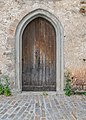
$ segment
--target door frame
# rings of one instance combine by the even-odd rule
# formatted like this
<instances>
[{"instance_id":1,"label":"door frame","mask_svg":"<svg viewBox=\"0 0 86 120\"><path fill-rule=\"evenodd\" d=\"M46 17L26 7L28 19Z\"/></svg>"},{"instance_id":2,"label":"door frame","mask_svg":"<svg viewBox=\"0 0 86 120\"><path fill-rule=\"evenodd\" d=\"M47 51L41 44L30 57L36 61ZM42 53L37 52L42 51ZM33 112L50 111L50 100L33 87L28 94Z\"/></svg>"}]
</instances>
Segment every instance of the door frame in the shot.
<instances>
[{"instance_id":1,"label":"door frame","mask_svg":"<svg viewBox=\"0 0 86 120\"><path fill-rule=\"evenodd\" d=\"M47 20L52 24L55 29L56 35L56 89L57 93L58 91L60 92L64 90L64 64L63 49L63 28L60 22L57 17L56 17L51 13L45 10L41 9L37 9L33 11L26 15L19 23L17 27L15 36L16 40L16 62L15 60L16 64L16 68L15 87L16 92L22 92L22 35L25 28L31 21L38 17L41 17Z\"/></svg>"}]
</instances>

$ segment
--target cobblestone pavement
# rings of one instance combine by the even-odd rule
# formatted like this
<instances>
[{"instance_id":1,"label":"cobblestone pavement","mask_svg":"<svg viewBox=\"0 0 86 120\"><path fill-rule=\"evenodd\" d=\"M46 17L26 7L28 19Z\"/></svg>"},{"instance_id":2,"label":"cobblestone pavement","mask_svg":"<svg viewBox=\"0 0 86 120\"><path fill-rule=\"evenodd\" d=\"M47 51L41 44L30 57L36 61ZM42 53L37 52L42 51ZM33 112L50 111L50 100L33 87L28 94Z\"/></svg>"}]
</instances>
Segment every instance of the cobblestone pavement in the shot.
<instances>
[{"instance_id":1,"label":"cobblestone pavement","mask_svg":"<svg viewBox=\"0 0 86 120\"><path fill-rule=\"evenodd\" d=\"M0 97L0 120L86 120L86 96L72 96L68 97L64 95L41 95L25 94L17 94L19 95L9 97L1 96Z\"/></svg>"}]
</instances>

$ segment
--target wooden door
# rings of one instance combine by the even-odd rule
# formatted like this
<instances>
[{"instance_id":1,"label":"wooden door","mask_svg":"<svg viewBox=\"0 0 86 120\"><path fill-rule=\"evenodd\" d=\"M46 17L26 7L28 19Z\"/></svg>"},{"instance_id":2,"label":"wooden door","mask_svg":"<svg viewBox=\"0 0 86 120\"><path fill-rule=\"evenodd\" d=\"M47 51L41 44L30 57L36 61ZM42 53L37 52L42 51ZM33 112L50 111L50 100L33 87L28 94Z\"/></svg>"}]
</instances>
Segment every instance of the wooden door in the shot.
<instances>
[{"instance_id":1,"label":"wooden door","mask_svg":"<svg viewBox=\"0 0 86 120\"><path fill-rule=\"evenodd\" d=\"M55 91L56 89L56 36L54 27L51 24L51 23L46 20L42 18L36 18L28 24L23 33L22 38L22 90L25 91Z\"/></svg>"}]
</instances>

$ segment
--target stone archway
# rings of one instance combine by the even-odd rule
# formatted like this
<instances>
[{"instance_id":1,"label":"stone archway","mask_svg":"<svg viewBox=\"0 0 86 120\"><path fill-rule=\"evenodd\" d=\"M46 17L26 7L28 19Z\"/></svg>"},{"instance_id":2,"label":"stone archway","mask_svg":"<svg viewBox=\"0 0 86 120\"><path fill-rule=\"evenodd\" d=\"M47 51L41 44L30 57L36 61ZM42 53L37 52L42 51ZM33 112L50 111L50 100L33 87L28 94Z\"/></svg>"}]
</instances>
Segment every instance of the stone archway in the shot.
<instances>
[{"instance_id":1,"label":"stone archway","mask_svg":"<svg viewBox=\"0 0 86 120\"><path fill-rule=\"evenodd\" d=\"M27 25L28 24L33 20L36 18L40 17L45 19L51 23L55 29L56 33L56 91L63 91L64 87L64 65L62 64L64 64L63 60L64 62L63 57L63 30L62 26L60 22L54 15L47 11L42 9L38 9L34 11L33 11L24 17L20 22L17 27L16 32L16 81L15 86L16 84L16 90L17 92L21 92L22 90L22 35L24 30Z\"/></svg>"}]
</instances>

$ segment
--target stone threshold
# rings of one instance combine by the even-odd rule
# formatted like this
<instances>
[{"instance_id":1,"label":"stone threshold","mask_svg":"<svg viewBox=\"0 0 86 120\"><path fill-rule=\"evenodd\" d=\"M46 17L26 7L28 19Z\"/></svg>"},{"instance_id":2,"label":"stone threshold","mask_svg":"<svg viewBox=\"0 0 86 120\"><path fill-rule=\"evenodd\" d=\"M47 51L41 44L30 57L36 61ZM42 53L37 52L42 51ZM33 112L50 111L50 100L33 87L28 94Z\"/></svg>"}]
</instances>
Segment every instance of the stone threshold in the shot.
<instances>
[{"instance_id":1,"label":"stone threshold","mask_svg":"<svg viewBox=\"0 0 86 120\"><path fill-rule=\"evenodd\" d=\"M60 95L60 94L64 95L64 91L34 91L36 92L32 91L24 91L20 92L12 92L13 95L21 94L22 95Z\"/></svg>"}]
</instances>

